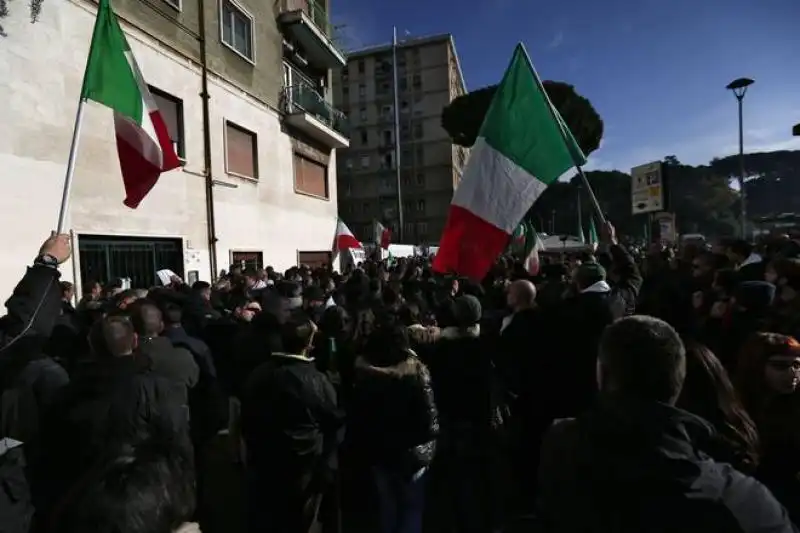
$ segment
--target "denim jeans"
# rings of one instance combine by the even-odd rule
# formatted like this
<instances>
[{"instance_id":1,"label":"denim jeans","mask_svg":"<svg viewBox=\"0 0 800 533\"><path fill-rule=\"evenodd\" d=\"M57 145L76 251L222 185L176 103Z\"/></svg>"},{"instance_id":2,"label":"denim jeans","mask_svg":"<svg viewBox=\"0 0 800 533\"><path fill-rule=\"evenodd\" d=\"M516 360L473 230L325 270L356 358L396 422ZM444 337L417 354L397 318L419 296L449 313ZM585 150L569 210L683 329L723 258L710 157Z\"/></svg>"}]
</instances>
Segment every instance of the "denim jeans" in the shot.
<instances>
[{"instance_id":1,"label":"denim jeans","mask_svg":"<svg viewBox=\"0 0 800 533\"><path fill-rule=\"evenodd\" d=\"M411 477L405 476L393 470L378 466L373 466L373 474L379 495L380 503L381 533L420 533L422 529L422 522L425 494L424 488L425 484L427 469L423 468Z\"/></svg>"}]
</instances>

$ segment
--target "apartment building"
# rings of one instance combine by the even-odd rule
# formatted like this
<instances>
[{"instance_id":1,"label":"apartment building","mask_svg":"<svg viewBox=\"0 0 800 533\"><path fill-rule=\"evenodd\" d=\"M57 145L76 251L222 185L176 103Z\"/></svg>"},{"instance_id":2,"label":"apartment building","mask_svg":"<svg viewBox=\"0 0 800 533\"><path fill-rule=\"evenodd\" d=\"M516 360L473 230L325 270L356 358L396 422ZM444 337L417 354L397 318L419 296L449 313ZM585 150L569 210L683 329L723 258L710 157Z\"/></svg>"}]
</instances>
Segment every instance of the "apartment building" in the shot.
<instances>
[{"instance_id":1,"label":"apartment building","mask_svg":"<svg viewBox=\"0 0 800 533\"><path fill-rule=\"evenodd\" d=\"M156 269L169 268L189 280L207 280L233 263L256 267L269 264L280 270L300 263L328 263L337 215L336 150L350 145L345 116L330 103L330 71L345 66L345 57L332 40L327 0L282 0L266 3L253 0L111 0L133 52L161 110L183 167L165 174L136 211L122 206L124 195L115 146L112 113L101 105L86 104L68 220L74 236L75 257L62 276L80 283L126 276L138 287L154 283ZM0 225L14 230L0 257L0 294L6 294L35 254L42 239L55 226L80 89L96 11L94 0L45 1L39 22L31 26L26 5L12 10L2 23L6 34L0 47L0 141L0 165L6 177L0 184Z\"/></svg>"},{"instance_id":2,"label":"apartment building","mask_svg":"<svg viewBox=\"0 0 800 533\"><path fill-rule=\"evenodd\" d=\"M393 46L384 45L348 53L347 67L333 73L334 102L350 118L351 142L349 149L340 150L338 159L339 211L341 216L358 237L371 242L373 221L378 220L393 229L395 240L410 244L432 244L438 241L446 221L447 211L467 157L467 150L453 145L447 133L441 126L441 109L466 90L452 34L400 40L397 47L397 82L399 110L400 170L400 196L403 201L398 202L397 158L395 142L394 81ZM402 209L403 228L400 228L399 209Z\"/></svg>"}]
</instances>

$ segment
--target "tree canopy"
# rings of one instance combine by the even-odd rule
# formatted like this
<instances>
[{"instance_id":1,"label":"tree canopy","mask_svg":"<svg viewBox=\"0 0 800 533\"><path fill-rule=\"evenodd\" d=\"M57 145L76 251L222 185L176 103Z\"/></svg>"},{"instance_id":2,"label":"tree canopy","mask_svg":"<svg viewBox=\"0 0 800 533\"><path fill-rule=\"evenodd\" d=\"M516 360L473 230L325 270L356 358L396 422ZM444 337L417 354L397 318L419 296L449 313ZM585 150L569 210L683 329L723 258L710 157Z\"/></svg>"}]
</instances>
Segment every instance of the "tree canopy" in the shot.
<instances>
[{"instance_id":1,"label":"tree canopy","mask_svg":"<svg viewBox=\"0 0 800 533\"><path fill-rule=\"evenodd\" d=\"M603 122L589 100L578 94L572 85L553 81L544 81L543 85L550 99L570 129L583 152L587 155L599 147L603 134ZM492 85L458 97L442 110L442 126L448 133L455 144L468 147L473 145L498 85Z\"/></svg>"}]
</instances>

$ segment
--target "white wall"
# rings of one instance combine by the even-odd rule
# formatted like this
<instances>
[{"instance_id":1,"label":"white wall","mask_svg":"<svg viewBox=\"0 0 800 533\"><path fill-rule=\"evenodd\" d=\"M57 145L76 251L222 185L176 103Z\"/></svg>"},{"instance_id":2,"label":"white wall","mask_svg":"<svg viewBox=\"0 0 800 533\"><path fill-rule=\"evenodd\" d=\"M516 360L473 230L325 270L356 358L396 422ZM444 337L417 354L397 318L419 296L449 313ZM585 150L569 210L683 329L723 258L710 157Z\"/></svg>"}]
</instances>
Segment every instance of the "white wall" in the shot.
<instances>
[{"instance_id":1,"label":"white wall","mask_svg":"<svg viewBox=\"0 0 800 533\"><path fill-rule=\"evenodd\" d=\"M26 3L11 4L11 14L2 23L9 36L0 39L0 223L5 235L0 254L0 299L4 299L34 256L42 240L56 224L77 102L94 20L93 9L81 0L45 3L39 23L31 26ZM217 227L218 268L227 268L231 250L263 251L266 262L282 269L295 263L298 250L329 250L336 223L335 158L330 161L330 201L295 194L293 188L292 153L289 138L281 132L278 115L224 82L212 78L210 90L213 178L239 186L235 189L215 187L215 215ZM184 58L175 55L137 31L128 28L130 46L148 83L183 100L187 167L166 173L136 211L123 207L124 190L117 160L111 111L93 102L86 106L67 226L77 234L90 234L177 237L184 239L186 270L198 270L202 280L210 277L206 216L203 165L202 115L199 69ZM225 175L223 122L226 118L258 134L259 182ZM62 279L72 280L77 264L63 267Z\"/></svg>"}]
</instances>

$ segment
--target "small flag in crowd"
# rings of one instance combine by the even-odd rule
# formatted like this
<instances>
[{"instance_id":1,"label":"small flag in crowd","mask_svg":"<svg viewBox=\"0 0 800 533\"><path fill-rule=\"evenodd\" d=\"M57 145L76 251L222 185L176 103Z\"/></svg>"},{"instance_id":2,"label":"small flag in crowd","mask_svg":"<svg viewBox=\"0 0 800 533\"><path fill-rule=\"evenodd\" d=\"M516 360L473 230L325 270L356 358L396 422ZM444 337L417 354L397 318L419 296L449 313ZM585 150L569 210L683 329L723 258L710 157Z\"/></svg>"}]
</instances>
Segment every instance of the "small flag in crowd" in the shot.
<instances>
[{"instance_id":1,"label":"small flag in crowd","mask_svg":"<svg viewBox=\"0 0 800 533\"><path fill-rule=\"evenodd\" d=\"M357 240L345 223L341 219L337 219L337 225L334 240L334 252L352 249L359 249L363 248L361 242Z\"/></svg>"},{"instance_id":2,"label":"small flag in crowd","mask_svg":"<svg viewBox=\"0 0 800 533\"><path fill-rule=\"evenodd\" d=\"M80 98L97 102L113 109L118 154L126 195L124 204L131 208L136 208L157 182L161 173L180 167L180 162L174 149L165 123L147 87L123 32L108 0L100 0Z\"/></svg>"},{"instance_id":3,"label":"small flag in crowd","mask_svg":"<svg viewBox=\"0 0 800 533\"><path fill-rule=\"evenodd\" d=\"M383 224L376 220L374 223L374 243L379 246L383 249L388 250L391 239L391 230L383 225Z\"/></svg>"},{"instance_id":4,"label":"small flag in crowd","mask_svg":"<svg viewBox=\"0 0 800 533\"><path fill-rule=\"evenodd\" d=\"M589 221L589 244L594 245L599 245L599 241L597 232L593 217L591 217Z\"/></svg>"},{"instance_id":5,"label":"small flag in crowd","mask_svg":"<svg viewBox=\"0 0 800 533\"><path fill-rule=\"evenodd\" d=\"M505 249L521 219L546 188L574 166L584 164L585 158L573 137L550 102L522 44L518 44L510 64L494 96L473 148L461 182L454 195L449 211L448 218L433 265L437 272L453 272L475 279L482 279L498 255Z\"/></svg>"},{"instance_id":6,"label":"small flag in crowd","mask_svg":"<svg viewBox=\"0 0 800 533\"><path fill-rule=\"evenodd\" d=\"M539 252L544 249L543 243L538 233L530 222L526 222L526 235L524 253L524 266L526 270L530 275L534 276L538 275L540 268L540 263Z\"/></svg>"}]
</instances>

